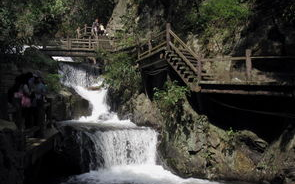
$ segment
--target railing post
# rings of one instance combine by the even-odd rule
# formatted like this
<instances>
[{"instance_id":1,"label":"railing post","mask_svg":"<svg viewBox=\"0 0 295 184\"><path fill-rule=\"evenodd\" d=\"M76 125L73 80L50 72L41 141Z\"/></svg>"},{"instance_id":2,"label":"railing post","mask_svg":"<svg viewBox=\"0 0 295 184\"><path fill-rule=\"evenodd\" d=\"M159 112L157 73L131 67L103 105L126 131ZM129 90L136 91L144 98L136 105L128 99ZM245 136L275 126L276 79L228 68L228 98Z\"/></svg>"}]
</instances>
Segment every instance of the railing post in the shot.
<instances>
[{"instance_id":1,"label":"railing post","mask_svg":"<svg viewBox=\"0 0 295 184\"><path fill-rule=\"evenodd\" d=\"M89 37L89 49L91 49L91 37Z\"/></svg>"},{"instance_id":2,"label":"railing post","mask_svg":"<svg viewBox=\"0 0 295 184\"><path fill-rule=\"evenodd\" d=\"M152 48L151 39L149 39L148 44L149 53L151 53Z\"/></svg>"},{"instance_id":3,"label":"railing post","mask_svg":"<svg viewBox=\"0 0 295 184\"><path fill-rule=\"evenodd\" d=\"M68 35L67 38L67 49L70 50L71 48L71 41Z\"/></svg>"},{"instance_id":4,"label":"railing post","mask_svg":"<svg viewBox=\"0 0 295 184\"><path fill-rule=\"evenodd\" d=\"M87 24L85 24L84 27L84 35L88 34L87 33Z\"/></svg>"},{"instance_id":5,"label":"railing post","mask_svg":"<svg viewBox=\"0 0 295 184\"><path fill-rule=\"evenodd\" d=\"M172 24L168 23L166 25L166 43L167 43L166 47L167 51L170 51L171 50L170 45L171 39L170 35L171 25Z\"/></svg>"},{"instance_id":6,"label":"railing post","mask_svg":"<svg viewBox=\"0 0 295 184\"><path fill-rule=\"evenodd\" d=\"M140 52L140 44L138 36L136 40L137 46L137 57L139 60Z\"/></svg>"},{"instance_id":7,"label":"railing post","mask_svg":"<svg viewBox=\"0 0 295 184\"><path fill-rule=\"evenodd\" d=\"M100 49L99 41L98 36L94 37L96 38L96 44L98 49Z\"/></svg>"},{"instance_id":8,"label":"railing post","mask_svg":"<svg viewBox=\"0 0 295 184\"><path fill-rule=\"evenodd\" d=\"M198 64L198 81L199 83L202 79L202 61L203 55L201 54L198 58L198 62L197 60Z\"/></svg>"},{"instance_id":9,"label":"railing post","mask_svg":"<svg viewBox=\"0 0 295 184\"><path fill-rule=\"evenodd\" d=\"M42 49L46 50L44 49L46 49L46 45L45 42L43 42L42 47Z\"/></svg>"},{"instance_id":10,"label":"railing post","mask_svg":"<svg viewBox=\"0 0 295 184\"><path fill-rule=\"evenodd\" d=\"M252 65L251 56L252 52L251 49L246 49L246 72L247 80L251 80L251 75Z\"/></svg>"}]
</instances>

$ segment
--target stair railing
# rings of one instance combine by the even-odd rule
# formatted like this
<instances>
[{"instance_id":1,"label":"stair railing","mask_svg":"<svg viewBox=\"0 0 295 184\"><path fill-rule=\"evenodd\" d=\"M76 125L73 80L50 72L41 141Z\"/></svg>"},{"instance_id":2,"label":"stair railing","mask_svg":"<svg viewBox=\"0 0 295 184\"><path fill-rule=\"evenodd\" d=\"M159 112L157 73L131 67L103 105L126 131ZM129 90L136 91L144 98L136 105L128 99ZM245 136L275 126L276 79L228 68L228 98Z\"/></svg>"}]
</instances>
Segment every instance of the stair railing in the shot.
<instances>
[{"instance_id":1,"label":"stair railing","mask_svg":"<svg viewBox=\"0 0 295 184\"><path fill-rule=\"evenodd\" d=\"M170 29L166 31L168 32L172 39L171 39L169 44L177 53L185 62L198 77L199 80L201 80L201 75L202 71L201 60L184 42ZM187 51L197 60L198 68L197 68L188 60L186 56L185 57L179 49L183 49L186 51ZM181 48L178 48L180 47L175 45L180 45ZM167 26L168 28L171 26ZM175 43L172 43L173 42Z\"/></svg>"}]
</instances>

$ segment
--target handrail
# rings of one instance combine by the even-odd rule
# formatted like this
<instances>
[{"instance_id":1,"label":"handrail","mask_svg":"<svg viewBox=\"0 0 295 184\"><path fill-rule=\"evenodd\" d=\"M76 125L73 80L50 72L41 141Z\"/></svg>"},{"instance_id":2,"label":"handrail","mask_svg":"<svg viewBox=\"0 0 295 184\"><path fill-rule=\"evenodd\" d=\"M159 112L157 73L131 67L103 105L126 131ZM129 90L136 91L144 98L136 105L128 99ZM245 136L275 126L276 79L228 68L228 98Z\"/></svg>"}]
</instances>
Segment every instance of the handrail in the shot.
<instances>
[{"instance_id":1,"label":"handrail","mask_svg":"<svg viewBox=\"0 0 295 184\"><path fill-rule=\"evenodd\" d=\"M179 51L181 53L178 53L182 58L189 66L195 73L198 77L199 81L201 78L202 73L201 69L202 71L201 61L199 57L182 41L170 28L168 31L168 32L171 36L179 42L182 46L187 51L197 60L198 64L198 68L196 70L196 67ZM173 43L170 43L170 46L172 46L171 44Z\"/></svg>"},{"instance_id":2,"label":"handrail","mask_svg":"<svg viewBox=\"0 0 295 184\"><path fill-rule=\"evenodd\" d=\"M188 51L189 51L191 55L195 57L195 59L199 60L199 58L185 43L171 30L169 30L169 32L173 37L174 38Z\"/></svg>"},{"instance_id":3,"label":"handrail","mask_svg":"<svg viewBox=\"0 0 295 184\"><path fill-rule=\"evenodd\" d=\"M199 73L197 69L196 71L196 69L193 65L181 52L171 41L169 44L177 53L185 62L198 77Z\"/></svg>"}]
</instances>

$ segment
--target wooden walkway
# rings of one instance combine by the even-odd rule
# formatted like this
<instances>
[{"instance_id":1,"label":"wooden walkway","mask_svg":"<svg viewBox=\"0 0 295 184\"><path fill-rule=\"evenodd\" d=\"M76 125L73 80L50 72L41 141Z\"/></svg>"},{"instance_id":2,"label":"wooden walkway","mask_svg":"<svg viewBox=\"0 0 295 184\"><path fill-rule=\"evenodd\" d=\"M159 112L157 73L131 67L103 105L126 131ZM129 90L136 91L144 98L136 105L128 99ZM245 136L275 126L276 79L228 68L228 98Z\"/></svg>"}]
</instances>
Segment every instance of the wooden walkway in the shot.
<instances>
[{"instance_id":1,"label":"wooden walkway","mask_svg":"<svg viewBox=\"0 0 295 184\"><path fill-rule=\"evenodd\" d=\"M86 38L63 38L59 39L51 40L46 43L44 43L42 48L41 51L46 54L50 56L61 56L82 57L95 57L96 55L96 51L102 50L109 51L114 51L116 47L115 46L115 41L104 36L100 36L96 38L90 38L92 37Z\"/></svg>"},{"instance_id":2,"label":"wooden walkway","mask_svg":"<svg viewBox=\"0 0 295 184\"><path fill-rule=\"evenodd\" d=\"M59 56L80 57L96 57L96 53L101 50L113 52L114 51L118 48L116 40L107 37L107 36L103 35L95 36L91 31L92 28L86 25L82 28L83 29L78 28L76 38L69 38L71 37L48 40L43 43L42 44L42 49L40 49L40 51L50 56Z\"/></svg>"},{"instance_id":3,"label":"wooden walkway","mask_svg":"<svg viewBox=\"0 0 295 184\"><path fill-rule=\"evenodd\" d=\"M203 58L201 54L197 54L184 43L171 29L170 24L167 23L166 30L150 37L150 39L143 43L139 44L138 55L138 59L137 61L141 70L144 71L162 63L162 67L168 64L177 74L184 83L194 92L209 93L241 94L248 95L260 95L283 96L294 96L295 87L294 83L295 79L295 73L288 74L286 72L279 75L287 76L289 80L284 80L284 77L280 80L264 77L268 74L255 71L252 69L253 62L261 62L268 60L285 61L283 60L293 61L295 60L295 56L251 56L251 50L246 50L245 55L240 57L225 56L217 58ZM237 76L243 76L241 77L235 77L234 73L229 69L234 62L240 62L245 67L244 71L237 72ZM212 70L216 66L220 68Z\"/></svg>"}]
</instances>

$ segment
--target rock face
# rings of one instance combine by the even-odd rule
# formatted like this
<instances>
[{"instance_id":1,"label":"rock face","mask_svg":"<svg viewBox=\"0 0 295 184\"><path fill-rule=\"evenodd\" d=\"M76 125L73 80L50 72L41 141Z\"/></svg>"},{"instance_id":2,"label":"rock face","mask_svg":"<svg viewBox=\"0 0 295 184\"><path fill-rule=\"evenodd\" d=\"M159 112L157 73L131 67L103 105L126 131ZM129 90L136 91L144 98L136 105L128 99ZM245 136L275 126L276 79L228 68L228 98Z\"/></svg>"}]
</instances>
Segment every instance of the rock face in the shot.
<instances>
[{"instance_id":1,"label":"rock face","mask_svg":"<svg viewBox=\"0 0 295 184\"><path fill-rule=\"evenodd\" d=\"M121 18L122 16L127 14L127 6L129 3L129 1L127 0L119 0L115 3L117 3L113 11L112 17L111 18L108 23L107 29L106 29L108 34L111 36L114 36L115 32L121 30L123 27L123 23L122 25Z\"/></svg>"},{"instance_id":2,"label":"rock face","mask_svg":"<svg viewBox=\"0 0 295 184\"><path fill-rule=\"evenodd\" d=\"M79 127L76 128L72 126L62 126L58 128L62 135L62 139L59 146L59 153L62 158L63 162L64 160L64 165L72 171L71 173L76 173L76 174L88 172L91 169L95 169L96 164L95 155L93 142L90 140L89 136L86 135L84 130L79 129Z\"/></svg>"},{"instance_id":3,"label":"rock face","mask_svg":"<svg viewBox=\"0 0 295 184\"><path fill-rule=\"evenodd\" d=\"M184 177L193 177L206 178L216 180L235 180L257 182L267 181L278 184L282 183L290 183L294 182L295 144L295 126L290 126L276 141L269 143L264 140L251 131L245 130L235 131L231 129L223 129L212 124L205 115L201 115L195 112L187 100L183 104L178 107L177 113L172 113L170 118L163 118L157 106L147 98L143 93L134 97L129 101L117 105L117 111L121 112L121 118L125 118L122 114L128 114L133 121L140 126L150 126L156 128L160 133L160 141L158 146L160 157L165 164L167 166L176 173Z\"/></svg>"},{"instance_id":4,"label":"rock face","mask_svg":"<svg viewBox=\"0 0 295 184\"><path fill-rule=\"evenodd\" d=\"M59 93L52 96L53 100L52 105L52 118L58 121L74 119L76 119L82 116L87 116L91 114L91 109L88 101L82 98L73 90L68 88L63 88Z\"/></svg>"}]
</instances>

